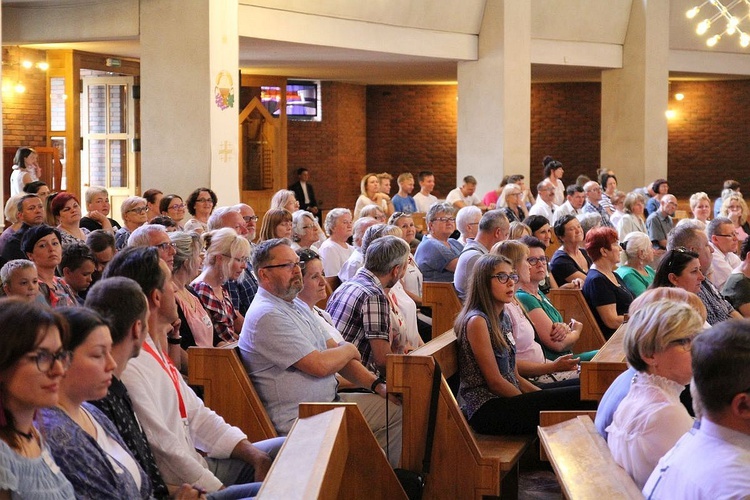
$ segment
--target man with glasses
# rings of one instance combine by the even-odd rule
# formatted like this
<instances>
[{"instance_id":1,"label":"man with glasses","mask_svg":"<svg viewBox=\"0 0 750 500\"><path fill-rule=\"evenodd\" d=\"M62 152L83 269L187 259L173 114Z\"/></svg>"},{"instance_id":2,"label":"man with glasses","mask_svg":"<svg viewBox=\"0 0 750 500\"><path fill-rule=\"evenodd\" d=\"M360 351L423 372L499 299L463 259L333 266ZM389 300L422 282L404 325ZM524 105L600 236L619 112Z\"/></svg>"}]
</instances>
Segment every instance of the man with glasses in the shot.
<instances>
[{"instance_id":1,"label":"man with glasses","mask_svg":"<svg viewBox=\"0 0 750 500\"><path fill-rule=\"evenodd\" d=\"M656 252L659 257L667 247L667 238L674 225L672 218L677 208L677 201L674 195L667 194L662 197L658 210L650 214L646 221L647 230L655 250L662 250L662 253Z\"/></svg>"},{"instance_id":2,"label":"man with glasses","mask_svg":"<svg viewBox=\"0 0 750 500\"><path fill-rule=\"evenodd\" d=\"M729 218L721 217L717 217L709 222L706 231L711 246L713 250L711 270L712 270L711 280L718 289L722 289L733 270L741 264L741 260L738 255L739 240L733 223Z\"/></svg>"},{"instance_id":3,"label":"man with glasses","mask_svg":"<svg viewBox=\"0 0 750 500\"><path fill-rule=\"evenodd\" d=\"M529 211L529 215L540 215L545 217L548 221L552 221L554 212L559 208L553 203L555 196L555 187L549 179L545 179L537 185L537 191L538 193L536 202Z\"/></svg>"},{"instance_id":4,"label":"man with glasses","mask_svg":"<svg viewBox=\"0 0 750 500\"><path fill-rule=\"evenodd\" d=\"M171 242L165 227L157 224L146 224L135 229L128 239L127 247L147 247L145 246L155 247L158 251L159 257L167 263L170 270L173 269L174 259L176 252L175 244Z\"/></svg>"},{"instance_id":5,"label":"man with glasses","mask_svg":"<svg viewBox=\"0 0 750 500\"><path fill-rule=\"evenodd\" d=\"M492 210L485 213L479 221L477 237L468 240L458 259L453 282L459 298L463 303L468 291L469 280L476 261L480 256L487 254L495 244L508 238L509 230L509 222L502 210Z\"/></svg>"},{"instance_id":6,"label":"man with glasses","mask_svg":"<svg viewBox=\"0 0 750 500\"><path fill-rule=\"evenodd\" d=\"M644 497L651 499L682 498L746 498L750 489L750 383L750 324L746 321L732 320L713 327L697 336L692 342L692 373L691 393L700 419L659 461L643 489Z\"/></svg>"},{"instance_id":7,"label":"man with glasses","mask_svg":"<svg viewBox=\"0 0 750 500\"><path fill-rule=\"evenodd\" d=\"M244 204L228 207L221 207L216 209L208 220L208 231L224 228L234 229L238 235L243 236L250 241L252 250L257 218L252 208ZM235 309L245 315L258 290L258 282L251 262L249 259L243 272L244 276L237 280L228 280L225 285ZM246 215L242 216L243 210Z\"/></svg>"},{"instance_id":8,"label":"man with glasses","mask_svg":"<svg viewBox=\"0 0 750 500\"><path fill-rule=\"evenodd\" d=\"M239 343L239 347L243 363L277 431L281 434L287 434L298 415L298 404L303 401L331 402L337 400L356 402L381 446L386 449L385 398L387 394L384 380L363 367L358 349L349 342L336 343L321 326L310 309L297 295L303 289L302 264L287 239L271 239L258 244L252 261L258 273L259 289L246 317ZM397 465L401 450L401 412L398 406L392 405L388 427L390 460L392 465ZM369 389L372 393L337 393L338 384L335 376L337 372L358 387ZM389 344L386 330L384 344Z\"/></svg>"},{"instance_id":9,"label":"man with glasses","mask_svg":"<svg viewBox=\"0 0 750 500\"><path fill-rule=\"evenodd\" d=\"M614 226L611 222L608 214L605 208L600 203L602 196L602 190L599 184L595 181L588 181L583 187L586 198L586 202L583 206L582 213L600 213L602 220L601 227L609 227L614 229Z\"/></svg>"}]
</instances>

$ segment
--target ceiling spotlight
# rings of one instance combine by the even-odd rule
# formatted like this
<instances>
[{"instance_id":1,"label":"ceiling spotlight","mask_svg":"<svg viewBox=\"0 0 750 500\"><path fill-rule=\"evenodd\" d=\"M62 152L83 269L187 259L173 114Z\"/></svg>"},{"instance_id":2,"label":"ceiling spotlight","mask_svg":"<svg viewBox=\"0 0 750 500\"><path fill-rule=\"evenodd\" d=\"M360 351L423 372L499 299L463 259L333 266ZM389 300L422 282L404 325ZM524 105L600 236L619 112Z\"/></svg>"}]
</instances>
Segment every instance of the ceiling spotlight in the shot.
<instances>
[{"instance_id":1,"label":"ceiling spotlight","mask_svg":"<svg viewBox=\"0 0 750 500\"><path fill-rule=\"evenodd\" d=\"M684 98L684 94L680 93L676 93L674 96L675 100L680 101L682 101Z\"/></svg>"}]
</instances>

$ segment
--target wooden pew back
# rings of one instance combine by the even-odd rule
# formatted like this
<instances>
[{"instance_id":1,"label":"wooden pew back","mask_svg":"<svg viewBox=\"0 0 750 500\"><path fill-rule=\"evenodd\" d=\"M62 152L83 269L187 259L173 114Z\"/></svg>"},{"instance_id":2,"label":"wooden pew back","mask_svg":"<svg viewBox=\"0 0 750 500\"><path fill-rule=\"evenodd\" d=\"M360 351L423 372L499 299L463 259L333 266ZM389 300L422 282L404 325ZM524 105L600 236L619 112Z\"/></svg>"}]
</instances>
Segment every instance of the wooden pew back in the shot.
<instances>
[{"instance_id":1,"label":"wooden pew back","mask_svg":"<svg viewBox=\"0 0 750 500\"><path fill-rule=\"evenodd\" d=\"M612 499L616 498L639 499L643 498L640 490L629 475L614 460L605 441L598 433L590 417L580 416L551 426L538 428L540 440L552 464L565 497L569 499L588 498Z\"/></svg>"},{"instance_id":2,"label":"wooden pew back","mask_svg":"<svg viewBox=\"0 0 750 500\"><path fill-rule=\"evenodd\" d=\"M462 306L458 298L452 283L446 282L437 282L425 281L423 284L423 290L422 301L423 305L432 308L432 336L433 338L442 333L452 329L456 317L460 311Z\"/></svg>"},{"instance_id":3,"label":"wooden pew back","mask_svg":"<svg viewBox=\"0 0 750 500\"><path fill-rule=\"evenodd\" d=\"M238 348L216 348L190 347L188 351L189 359L189 384L200 385L204 387L204 401L206 405L220 415L229 423L241 429L252 442L277 437L277 433L240 359Z\"/></svg>"},{"instance_id":4,"label":"wooden pew back","mask_svg":"<svg viewBox=\"0 0 750 500\"><path fill-rule=\"evenodd\" d=\"M578 353L594 350L601 348L605 342L605 338L600 328L593 315L589 306L580 290L570 289L554 289L549 292L548 297L550 301L561 314L567 323L572 317L582 323L583 327L582 333L574 347L574 351Z\"/></svg>"},{"instance_id":5,"label":"wooden pew back","mask_svg":"<svg viewBox=\"0 0 750 500\"><path fill-rule=\"evenodd\" d=\"M402 395L403 427L402 468L420 472L424 453L433 373L437 359L443 373L440 387L431 471L427 476L425 498L480 498L487 496L513 497L517 494L518 460L534 439L528 436L490 436L475 434L469 426L446 380L458 372L458 349L456 337L451 329L408 355L388 355L387 366L389 391Z\"/></svg>"},{"instance_id":6,"label":"wooden pew back","mask_svg":"<svg viewBox=\"0 0 750 500\"><path fill-rule=\"evenodd\" d=\"M296 421L262 485L257 498L263 499L312 498L318 499L357 498L364 495L368 498L386 500L407 498L405 494L362 415L355 403L302 403L300 407L300 418Z\"/></svg>"}]
</instances>

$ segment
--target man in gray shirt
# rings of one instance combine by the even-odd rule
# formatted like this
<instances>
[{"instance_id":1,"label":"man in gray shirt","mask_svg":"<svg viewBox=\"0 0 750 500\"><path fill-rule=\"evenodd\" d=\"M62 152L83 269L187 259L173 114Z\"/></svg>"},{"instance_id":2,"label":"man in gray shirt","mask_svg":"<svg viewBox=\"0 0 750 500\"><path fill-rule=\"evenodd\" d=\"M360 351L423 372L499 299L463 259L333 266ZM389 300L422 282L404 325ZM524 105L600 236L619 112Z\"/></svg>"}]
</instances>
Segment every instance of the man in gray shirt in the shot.
<instances>
[{"instance_id":1,"label":"man in gray shirt","mask_svg":"<svg viewBox=\"0 0 750 500\"><path fill-rule=\"evenodd\" d=\"M454 274L454 286L459 298L463 303L465 299L469 281L475 262L481 255L487 254L496 243L507 239L509 232L509 222L502 210L492 210L485 213L480 220L477 236L473 239L469 238L459 257Z\"/></svg>"},{"instance_id":2,"label":"man in gray shirt","mask_svg":"<svg viewBox=\"0 0 750 500\"><path fill-rule=\"evenodd\" d=\"M648 233L654 247L662 250L666 249L668 236L674 226L672 218L678 205L676 199L673 195L668 194L663 196L658 210L649 215L646 221L646 225Z\"/></svg>"},{"instance_id":3,"label":"man in gray shirt","mask_svg":"<svg viewBox=\"0 0 750 500\"><path fill-rule=\"evenodd\" d=\"M401 451L401 408L393 403L389 409L389 421L386 425L386 388L384 380L370 372L361 364L359 350L349 342L336 343L323 328L307 305L296 296L303 288L302 266L288 239L272 239L259 243L252 258L259 282L259 289L248 311L239 342L242 361L279 435L288 433L298 414L299 402L329 402L338 400L356 403L382 448L386 449L386 426L389 434L389 462L395 467L399 462ZM372 391L372 393L337 393L338 383L335 376L337 372L355 385Z\"/></svg>"}]
</instances>

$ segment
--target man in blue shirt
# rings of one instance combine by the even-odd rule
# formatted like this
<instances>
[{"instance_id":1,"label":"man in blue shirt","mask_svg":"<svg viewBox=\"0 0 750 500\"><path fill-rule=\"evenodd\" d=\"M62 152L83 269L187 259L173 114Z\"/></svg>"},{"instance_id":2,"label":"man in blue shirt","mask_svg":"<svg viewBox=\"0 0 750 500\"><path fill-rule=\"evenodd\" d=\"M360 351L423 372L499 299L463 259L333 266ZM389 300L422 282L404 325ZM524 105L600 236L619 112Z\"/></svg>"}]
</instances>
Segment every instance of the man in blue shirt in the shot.
<instances>
[{"instance_id":1,"label":"man in blue shirt","mask_svg":"<svg viewBox=\"0 0 750 500\"><path fill-rule=\"evenodd\" d=\"M414 188L414 179L412 174L407 172L400 175L397 180L399 187L399 191L392 199L393 206L395 211L410 214L418 211L413 197L410 195Z\"/></svg>"}]
</instances>

